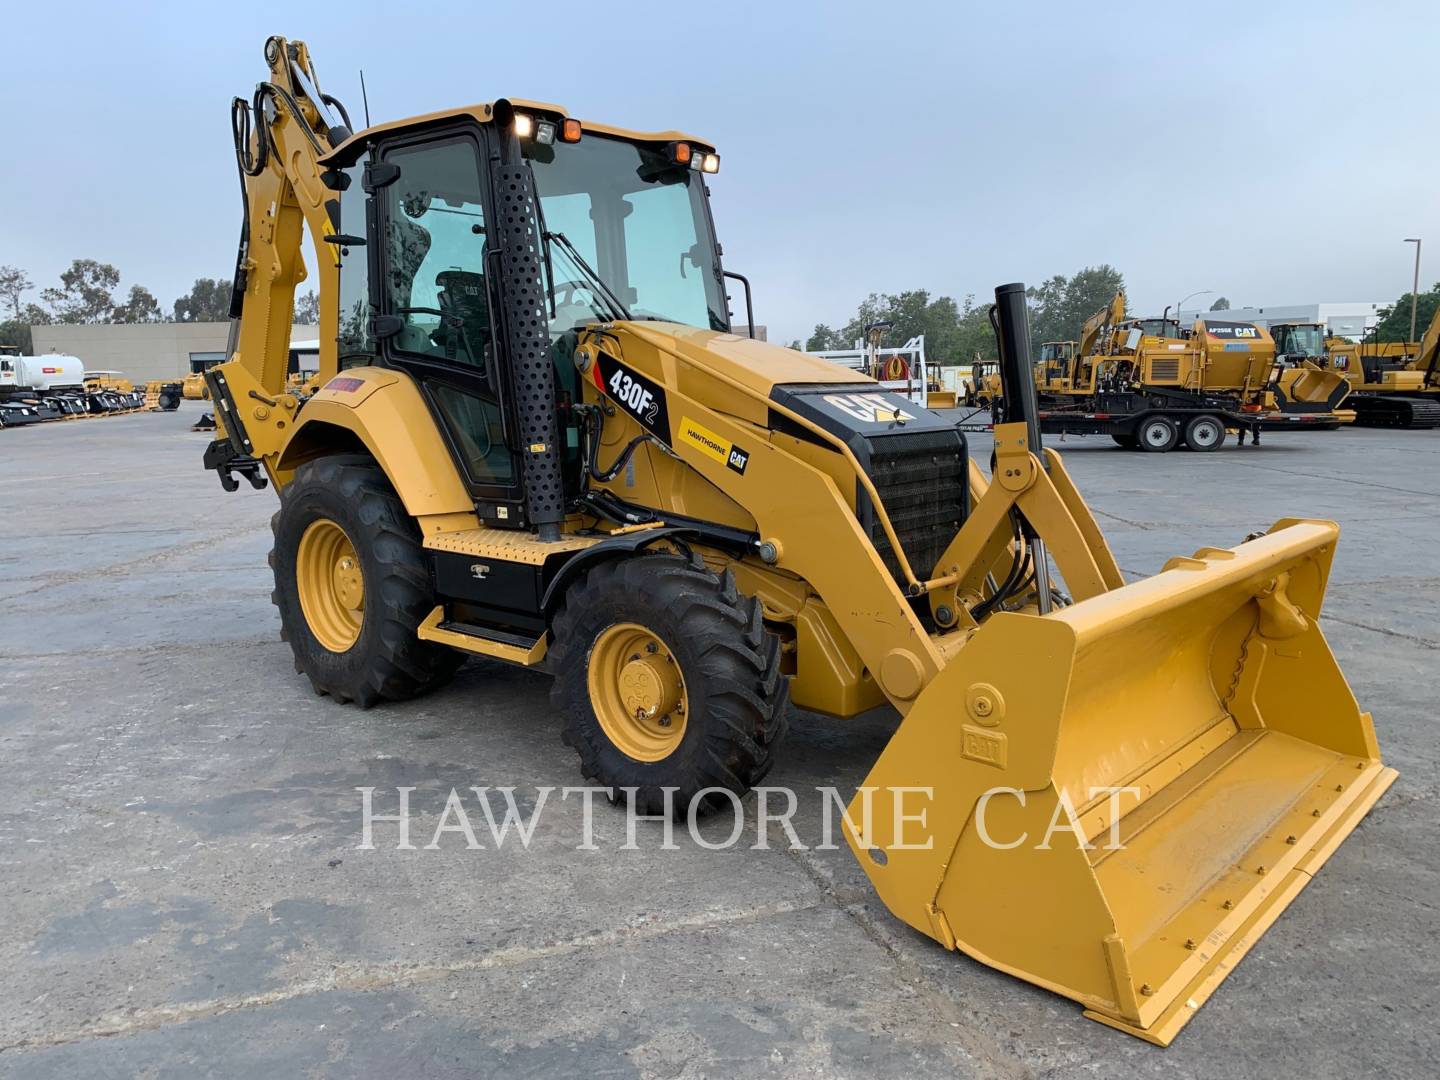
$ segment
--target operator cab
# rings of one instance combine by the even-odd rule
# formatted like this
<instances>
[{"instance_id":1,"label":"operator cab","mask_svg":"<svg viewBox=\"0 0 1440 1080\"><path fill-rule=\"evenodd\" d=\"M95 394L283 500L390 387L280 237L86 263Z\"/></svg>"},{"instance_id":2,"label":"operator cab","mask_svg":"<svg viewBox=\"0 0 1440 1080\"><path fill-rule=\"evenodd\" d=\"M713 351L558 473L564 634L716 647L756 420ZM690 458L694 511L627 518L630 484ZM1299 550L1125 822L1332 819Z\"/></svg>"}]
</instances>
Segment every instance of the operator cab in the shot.
<instances>
[{"instance_id":1,"label":"operator cab","mask_svg":"<svg viewBox=\"0 0 1440 1080\"><path fill-rule=\"evenodd\" d=\"M1323 361L1326 355L1325 334L1321 324L1299 323L1287 323L1271 326L1271 333L1274 340L1278 360L1292 364L1307 360Z\"/></svg>"},{"instance_id":2,"label":"operator cab","mask_svg":"<svg viewBox=\"0 0 1440 1080\"><path fill-rule=\"evenodd\" d=\"M573 355L582 327L628 320L659 321L729 333L731 324L705 178L719 169L719 157L710 145L675 131L647 134L576 121L555 105L505 100L362 131L324 158L326 185L338 193L329 211L340 261L339 367L375 365L400 369L414 376L449 442L483 518L492 525L526 525L521 456L537 439L524 433L534 362L513 344L517 327L547 344L559 409L559 444L566 495L579 491L582 469L579 426L571 405L580 398ZM533 196L517 187L517 170L533 178ZM543 314L543 337L533 320Z\"/></svg>"}]
</instances>

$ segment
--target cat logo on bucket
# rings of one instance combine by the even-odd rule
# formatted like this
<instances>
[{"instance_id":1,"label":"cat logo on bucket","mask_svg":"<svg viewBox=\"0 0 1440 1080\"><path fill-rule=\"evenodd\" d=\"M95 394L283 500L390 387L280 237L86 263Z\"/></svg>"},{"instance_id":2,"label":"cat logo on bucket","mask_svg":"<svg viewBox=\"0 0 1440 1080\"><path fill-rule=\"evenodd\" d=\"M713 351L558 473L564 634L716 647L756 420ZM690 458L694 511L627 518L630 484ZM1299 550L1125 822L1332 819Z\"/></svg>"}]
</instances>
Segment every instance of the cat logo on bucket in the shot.
<instances>
[{"instance_id":1,"label":"cat logo on bucket","mask_svg":"<svg viewBox=\"0 0 1440 1080\"><path fill-rule=\"evenodd\" d=\"M681 422L678 433L681 440L689 443L707 456L736 472L743 475L748 464L749 453L722 436L685 416Z\"/></svg>"}]
</instances>

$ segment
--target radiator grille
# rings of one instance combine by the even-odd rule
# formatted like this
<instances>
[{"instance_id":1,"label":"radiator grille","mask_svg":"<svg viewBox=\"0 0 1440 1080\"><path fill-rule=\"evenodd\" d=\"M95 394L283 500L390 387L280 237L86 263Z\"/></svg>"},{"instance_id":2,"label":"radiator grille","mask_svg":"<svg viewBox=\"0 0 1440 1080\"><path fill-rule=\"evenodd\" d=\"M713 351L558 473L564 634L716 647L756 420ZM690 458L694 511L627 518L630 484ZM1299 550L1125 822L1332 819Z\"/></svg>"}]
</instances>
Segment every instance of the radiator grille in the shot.
<instances>
[{"instance_id":1,"label":"radiator grille","mask_svg":"<svg viewBox=\"0 0 1440 1080\"><path fill-rule=\"evenodd\" d=\"M1171 382L1178 381L1180 363L1178 358L1158 358L1151 361L1151 381L1156 382Z\"/></svg>"},{"instance_id":2,"label":"radiator grille","mask_svg":"<svg viewBox=\"0 0 1440 1080\"><path fill-rule=\"evenodd\" d=\"M916 575L923 580L929 576L935 564L963 522L968 509L968 478L965 445L959 432L943 430L881 437L871 440L869 474ZM861 517L881 558L898 583L905 583L897 556L871 508L867 505Z\"/></svg>"}]
</instances>

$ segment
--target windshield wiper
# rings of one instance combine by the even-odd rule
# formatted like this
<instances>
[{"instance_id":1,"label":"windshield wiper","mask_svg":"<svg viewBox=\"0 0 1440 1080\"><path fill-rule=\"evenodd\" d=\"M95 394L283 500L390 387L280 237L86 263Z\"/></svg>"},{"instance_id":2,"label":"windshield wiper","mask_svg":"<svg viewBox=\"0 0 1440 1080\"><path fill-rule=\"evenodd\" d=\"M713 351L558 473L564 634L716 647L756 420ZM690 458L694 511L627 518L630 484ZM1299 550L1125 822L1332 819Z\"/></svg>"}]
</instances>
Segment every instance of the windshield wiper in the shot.
<instances>
[{"instance_id":1,"label":"windshield wiper","mask_svg":"<svg viewBox=\"0 0 1440 1080\"><path fill-rule=\"evenodd\" d=\"M599 274L579 253L563 232L552 232L546 231L543 235L547 241L556 241L594 288L609 309L612 321L632 320L629 311Z\"/></svg>"}]
</instances>

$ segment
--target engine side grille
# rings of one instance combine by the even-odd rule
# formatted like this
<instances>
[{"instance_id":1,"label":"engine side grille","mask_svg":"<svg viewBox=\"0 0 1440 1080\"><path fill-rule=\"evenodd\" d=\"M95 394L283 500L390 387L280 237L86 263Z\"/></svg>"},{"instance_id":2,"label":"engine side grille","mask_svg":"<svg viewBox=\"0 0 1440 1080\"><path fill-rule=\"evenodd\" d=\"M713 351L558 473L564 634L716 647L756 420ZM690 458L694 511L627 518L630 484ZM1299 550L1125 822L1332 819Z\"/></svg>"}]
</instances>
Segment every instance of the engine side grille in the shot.
<instances>
[{"instance_id":1,"label":"engine side grille","mask_svg":"<svg viewBox=\"0 0 1440 1080\"><path fill-rule=\"evenodd\" d=\"M922 580L928 576L968 514L968 472L966 446L958 429L905 434L896 434L870 440L869 474L915 574ZM862 495L861 518L881 558L898 583L905 583L897 556L875 514Z\"/></svg>"},{"instance_id":2,"label":"engine side grille","mask_svg":"<svg viewBox=\"0 0 1440 1080\"><path fill-rule=\"evenodd\" d=\"M1151 380L1155 382L1173 382L1179 380L1179 358L1158 358L1151 361L1150 368Z\"/></svg>"}]
</instances>

